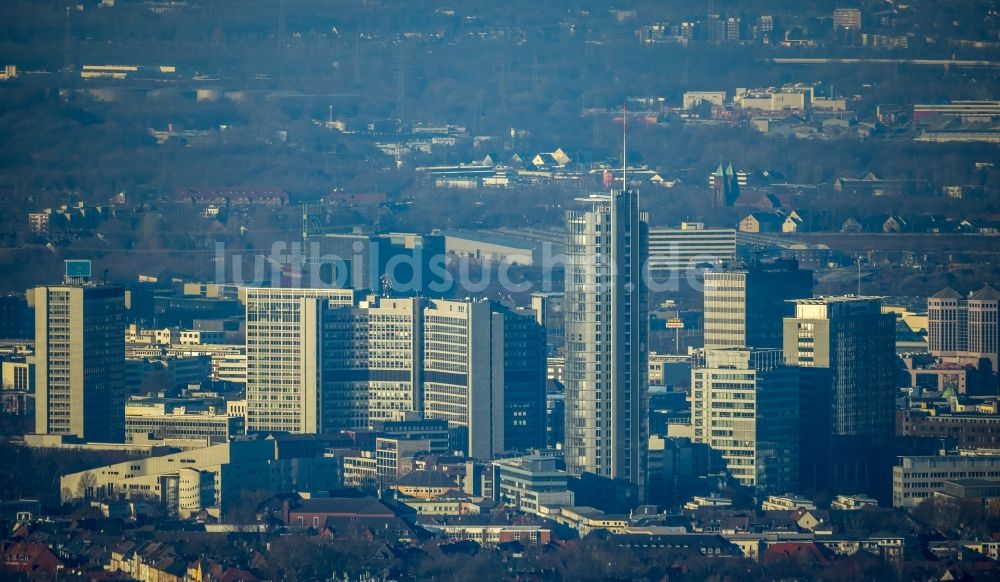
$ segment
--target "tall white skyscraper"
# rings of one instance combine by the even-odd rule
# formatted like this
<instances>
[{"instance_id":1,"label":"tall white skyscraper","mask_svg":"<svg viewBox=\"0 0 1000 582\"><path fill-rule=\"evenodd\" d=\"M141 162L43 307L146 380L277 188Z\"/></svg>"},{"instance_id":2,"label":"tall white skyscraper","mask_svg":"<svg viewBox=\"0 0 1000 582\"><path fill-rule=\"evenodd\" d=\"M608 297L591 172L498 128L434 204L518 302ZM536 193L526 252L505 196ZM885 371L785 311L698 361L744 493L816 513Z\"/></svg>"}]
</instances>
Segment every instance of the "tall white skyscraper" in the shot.
<instances>
[{"instance_id":1,"label":"tall white skyscraper","mask_svg":"<svg viewBox=\"0 0 1000 582\"><path fill-rule=\"evenodd\" d=\"M124 291L122 287L89 283L81 278L62 285L34 288L36 359L36 433L73 436L94 442L125 442L125 354Z\"/></svg>"},{"instance_id":2,"label":"tall white skyscraper","mask_svg":"<svg viewBox=\"0 0 1000 582\"><path fill-rule=\"evenodd\" d=\"M294 433L314 433L327 431L329 422L325 418L322 384L322 322L325 309L330 306L349 306L354 304L357 291L338 289L248 288L246 300L247 403L247 431L280 431Z\"/></svg>"},{"instance_id":3,"label":"tall white skyscraper","mask_svg":"<svg viewBox=\"0 0 1000 582\"><path fill-rule=\"evenodd\" d=\"M564 303L566 344L565 399L565 458L568 471L574 476L589 472L603 477L625 479L638 486L640 500L645 497L648 449L648 312L646 287L642 272L647 254L648 220L638 209L638 195L628 190L593 196L584 201L590 209L567 212L567 236Z\"/></svg>"}]
</instances>

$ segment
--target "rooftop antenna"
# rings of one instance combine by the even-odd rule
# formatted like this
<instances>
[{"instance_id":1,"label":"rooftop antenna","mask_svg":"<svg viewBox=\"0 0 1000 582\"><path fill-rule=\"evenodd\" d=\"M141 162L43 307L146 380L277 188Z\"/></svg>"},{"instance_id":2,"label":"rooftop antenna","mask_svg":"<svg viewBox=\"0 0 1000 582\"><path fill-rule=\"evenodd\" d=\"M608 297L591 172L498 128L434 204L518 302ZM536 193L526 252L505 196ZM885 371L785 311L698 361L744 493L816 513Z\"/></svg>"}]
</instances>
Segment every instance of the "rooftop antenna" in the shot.
<instances>
[{"instance_id":1,"label":"rooftop antenna","mask_svg":"<svg viewBox=\"0 0 1000 582\"><path fill-rule=\"evenodd\" d=\"M859 253L857 260L858 271L857 276L858 274L857 285L857 296L859 297L861 296L862 274L861 266L862 264L862 257Z\"/></svg>"},{"instance_id":2,"label":"rooftop antenna","mask_svg":"<svg viewBox=\"0 0 1000 582\"><path fill-rule=\"evenodd\" d=\"M623 129L622 152L622 164L623 186L623 192L627 191L628 187L627 176L627 151L626 147L627 129L627 101L623 106Z\"/></svg>"}]
</instances>

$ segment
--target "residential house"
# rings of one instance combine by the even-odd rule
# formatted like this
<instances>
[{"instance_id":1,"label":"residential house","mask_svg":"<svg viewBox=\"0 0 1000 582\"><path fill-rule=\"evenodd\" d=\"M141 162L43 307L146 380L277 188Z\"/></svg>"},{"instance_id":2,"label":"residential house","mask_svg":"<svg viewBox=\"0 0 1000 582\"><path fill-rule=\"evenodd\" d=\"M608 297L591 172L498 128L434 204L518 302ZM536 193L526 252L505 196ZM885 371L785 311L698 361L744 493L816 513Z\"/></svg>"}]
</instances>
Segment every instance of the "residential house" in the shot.
<instances>
[{"instance_id":1,"label":"residential house","mask_svg":"<svg viewBox=\"0 0 1000 582\"><path fill-rule=\"evenodd\" d=\"M793 210L785 217L780 230L785 233L807 232L812 230L811 224L805 211L797 210Z\"/></svg>"},{"instance_id":2,"label":"residential house","mask_svg":"<svg viewBox=\"0 0 1000 582\"><path fill-rule=\"evenodd\" d=\"M783 219L779 215L762 212L756 212L748 215L739 222L738 229L740 232L751 233L774 232L780 232Z\"/></svg>"},{"instance_id":3,"label":"residential house","mask_svg":"<svg viewBox=\"0 0 1000 582\"><path fill-rule=\"evenodd\" d=\"M841 224L840 232L845 233L860 233L864 232L864 227L862 223L857 219L853 217L849 217Z\"/></svg>"},{"instance_id":4,"label":"residential house","mask_svg":"<svg viewBox=\"0 0 1000 582\"><path fill-rule=\"evenodd\" d=\"M882 224L881 230L886 233L900 233L909 231L910 225L906 218L898 216L889 216Z\"/></svg>"},{"instance_id":5,"label":"residential house","mask_svg":"<svg viewBox=\"0 0 1000 582\"><path fill-rule=\"evenodd\" d=\"M28 541L22 540L4 546L0 552L0 572L26 574L36 576L40 573L50 574L54 575L63 569L63 563L50 549L46 544L36 541Z\"/></svg>"}]
</instances>

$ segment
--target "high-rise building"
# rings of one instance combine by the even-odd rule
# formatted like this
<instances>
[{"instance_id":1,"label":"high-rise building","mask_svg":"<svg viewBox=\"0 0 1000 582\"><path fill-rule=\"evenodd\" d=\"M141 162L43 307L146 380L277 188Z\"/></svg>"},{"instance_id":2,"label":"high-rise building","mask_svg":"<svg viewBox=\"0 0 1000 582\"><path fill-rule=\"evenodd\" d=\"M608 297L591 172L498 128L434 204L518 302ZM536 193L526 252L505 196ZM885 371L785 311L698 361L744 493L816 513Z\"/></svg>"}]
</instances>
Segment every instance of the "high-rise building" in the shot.
<instances>
[{"instance_id":1,"label":"high-rise building","mask_svg":"<svg viewBox=\"0 0 1000 582\"><path fill-rule=\"evenodd\" d=\"M89 260L86 276L71 274L68 261L66 282L62 285L46 286L34 288L36 352L35 356L36 430L38 434L69 435L96 442L125 442L125 300L123 287L89 283Z\"/></svg>"},{"instance_id":2,"label":"high-rise building","mask_svg":"<svg viewBox=\"0 0 1000 582\"><path fill-rule=\"evenodd\" d=\"M812 271L799 269L796 262L783 260L766 263L754 262L747 266L740 266L718 271L706 272L704 282L704 349L717 349L737 347L768 348L781 348L783 344L783 318L794 314L794 306L786 300L812 297Z\"/></svg>"},{"instance_id":3,"label":"high-rise building","mask_svg":"<svg viewBox=\"0 0 1000 582\"><path fill-rule=\"evenodd\" d=\"M895 346L895 318L893 314L883 314L881 298L841 296L794 300L795 316L784 319L784 353L788 364L800 367L801 387L800 411L801 415L800 437L802 450L800 477L803 486L810 489L871 486L872 463L878 461L868 456L886 443L895 432L896 361Z\"/></svg>"},{"instance_id":4,"label":"high-rise building","mask_svg":"<svg viewBox=\"0 0 1000 582\"><path fill-rule=\"evenodd\" d=\"M309 274L325 284L371 290L378 293L389 290L395 295L440 294L448 291L448 280L445 276L445 237L439 234L387 233L372 235L360 233L308 235L305 244L309 254L309 267L313 272Z\"/></svg>"},{"instance_id":5,"label":"high-rise building","mask_svg":"<svg viewBox=\"0 0 1000 582\"><path fill-rule=\"evenodd\" d=\"M333 421L327 414L333 405L323 399L322 328L324 312L329 306L352 306L356 297L355 291L338 289L248 288L246 297L247 431L275 431L297 433L327 432Z\"/></svg>"},{"instance_id":6,"label":"high-rise building","mask_svg":"<svg viewBox=\"0 0 1000 582\"><path fill-rule=\"evenodd\" d=\"M998 358L998 314L1000 314L1000 292L986 284L986 286L972 294L967 301L968 313L968 325L967 332L969 352L991 362L993 372L997 372Z\"/></svg>"},{"instance_id":7,"label":"high-rise building","mask_svg":"<svg viewBox=\"0 0 1000 582\"><path fill-rule=\"evenodd\" d=\"M504 319L503 351L504 355L504 451L523 451L546 447L546 376L547 368L545 328L538 324L532 311L517 309L498 308Z\"/></svg>"},{"instance_id":8,"label":"high-rise building","mask_svg":"<svg viewBox=\"0 0 1000 582\"><path fill-rule=\"evenodd\" d=\"M328 405L326 413L330 430L367 429L375 422L402 420L418 415L423 409L422 394L422 311L424 300L417 298L380 298L372 297L356 306L327 309L323 319L323 394Z\"/></svg>"},{"instance_id":9,"label":"high-rise building","mask_svg":"<svg viewBox=\"0 0 1000 582\"><path fill-rule=\"evenodd\" d=\"M963 296L952 288L945 288L928 298L928 351L936 357L944 357L955 356L959 353L968 351L968 315L967 304Z\"/></svg>"},{"instance_id":10,"label":"high-rise building","mask_svg":"<svg viewBox=\"0 0 1000 582\"><path fill-rule=\"evenodd\" d=\"M695 442L705 444L720 452L731 475L743 484L763 494L791 491L797 485L799 381L797 368L785 365L781 350L767 349L730 348L705 350L698 365L692 371L691 415Z\"/></svg>"},{"instance_id":11,"label":"high-rise building","mask_svg":"<svg viewBox=\"0 0 1000 582\"><path fill-rule=\"evenodd\" d=\"M649 269L652 275L657 278L668 275L678 276L696 268L734 260L736 252L736 237L734 229L706 229L703 223L683 222L679 229L671 228L651 228L649 234Z\"/></svg>"},{"instance_id":12,"label":"high-rise building","mask_svg":"<svg viewBox=\"0 0 1000 582\"><path fill-rule=\"evenodd\" d=\"M546 340L549 353L558 353L563 350L565 342L564 294L556 292L536 292L531 295L531 307L534 312L537 323L545 328Z\"/></svg>"},{"instance_id":13,"label":"high-rise building","mask_svg":"<svg viewBox=\"0 0 1000 582\"><path fill-rule=\"evenodd\" d=\"M648 239L648 219L638 208L638 194L625 190L586 199L590 209L568 211L565 281L566 348L565 399L565 459L568 472L575 477L585 473L629 481L637 487L640 499L645 497L648 456L648 319L647 292L642 270L646 259Z\"/></svg>"},{"instance_id":14,"label":"high-rise building","mask_svg":"<svg viewBox=\"0 0 1000 582\"><path fill-rule=\"evenodd\" d=\"M489 459L504 450L504 356L503 349L504 319L502 314L495 313L489 302L447 301L430 301L424 312L424 412L426 418L447 420L450 427L463 427L467 432L467 455L481 459Z\"/></svg>"},{"instance_id":15,"label":"high-rise building","mask_svg":"<svg viewBox=\"0 0 1000 582\"><path fill-rule=\"evenodd\" d=\"M1000 292L989 285L985 286L965 297L952 289L947 288L928 298L928 348L931 354L950 363L975 365L981 371L996 373L1000 362L998 356L1000 340L998 333L998 316L1000 312Z\"/></svg>"},{"instance_id":16,"label":"high-rise building","mask_svg":"<svg viewBox=\"0 0 1000 582\"><path fill-rule=\"evenodd\" d=\"M24 294L0 296L0 339L32 339L34 334L34 314Z\"/></svg>"}]
</instances>

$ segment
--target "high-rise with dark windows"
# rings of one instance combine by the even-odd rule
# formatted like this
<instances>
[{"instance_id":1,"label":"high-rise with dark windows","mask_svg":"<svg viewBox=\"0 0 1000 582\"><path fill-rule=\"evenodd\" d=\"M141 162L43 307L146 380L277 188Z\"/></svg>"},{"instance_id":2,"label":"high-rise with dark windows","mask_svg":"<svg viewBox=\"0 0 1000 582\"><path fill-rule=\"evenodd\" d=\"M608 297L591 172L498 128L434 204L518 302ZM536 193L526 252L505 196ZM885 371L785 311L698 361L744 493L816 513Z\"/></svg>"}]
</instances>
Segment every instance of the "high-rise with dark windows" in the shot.
<instances>
[{"instance_id":1,"label":"high-rise with dark windows","mask_svg":"<svg viewBox=\"0 0 1000 582\"><path fill-rule=\"evenodd\" d=\"M704 348L717 349L749 347L756 348L782 348L782 319L794 314L794 306L787 300L811 297L813 288L812 271L799 269L795 261L782 260L771 262L754 262L717 271L706 272L704 282Z\"/></svg>"}]
</instances>

